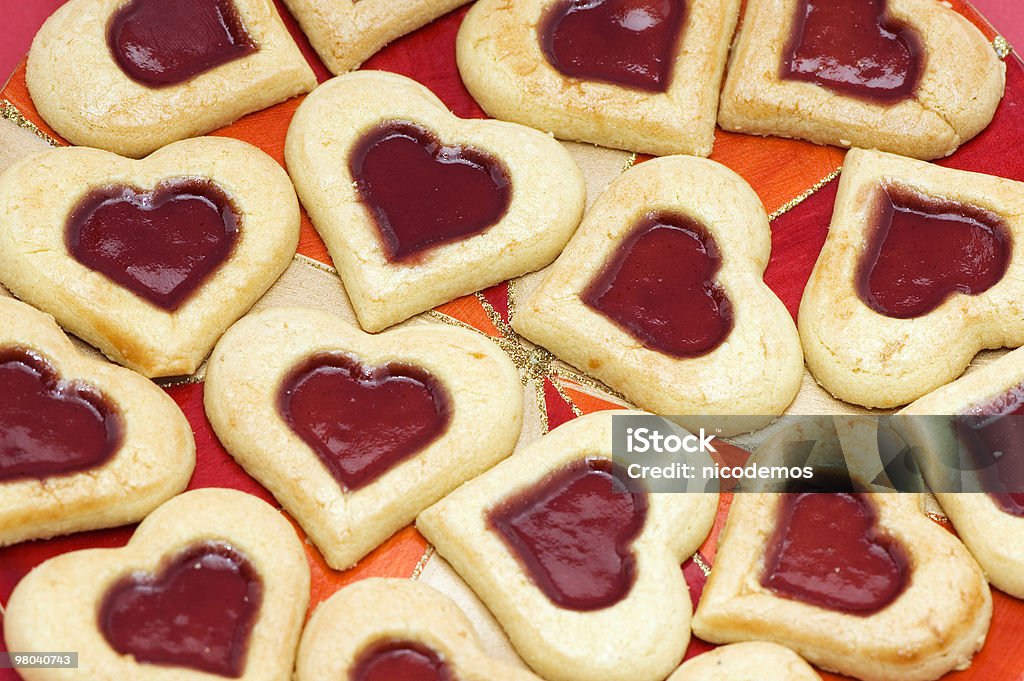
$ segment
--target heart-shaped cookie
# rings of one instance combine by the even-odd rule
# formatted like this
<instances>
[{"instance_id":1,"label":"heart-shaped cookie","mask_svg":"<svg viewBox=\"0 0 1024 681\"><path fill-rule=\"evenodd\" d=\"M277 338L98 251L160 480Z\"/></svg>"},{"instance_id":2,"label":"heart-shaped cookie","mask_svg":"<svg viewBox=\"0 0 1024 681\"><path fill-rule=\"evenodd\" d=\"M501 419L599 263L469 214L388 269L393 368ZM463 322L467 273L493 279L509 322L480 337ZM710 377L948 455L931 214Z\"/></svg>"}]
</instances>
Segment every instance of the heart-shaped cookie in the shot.
<instances>
[{"instance_id":1,"label":"heart-shaped cookie","mask_svg":"<svg viewBox=\"0 0 1024 681\"><path fill-rule=\"evenodd\" d=\"M1024 322L1018 301L1024 293L1024 253L1016 247L1024 237L1024 183L936 166L875 151L851 150L846 157L828 237L802 296L798 320L807 365L819 383L839 399L872 407L892 407L905 404L957 377L980 349L1024 345Z\"/></svg>"},{"instance_id":2,"label":"heart-shaped cookie","mask_svg":"<svg viewBox=\"0 0 1024 681\"><path fill-rule=\"evenodd\" d=\"M819 681L821 677L801 658L785 646L765 642L745 642L720 647L692 658L686 662L669 677L667 681Z\"/></svg>"},{"instance_id":3,"label":"heart-shaped cookie","mask_svg":"<svg viewBox=\"0 0 1024 681\"><path fill-rule=\"evenodd\" d=\"M26 79L35 107L51 127L74 144L102 148L128 157L142 157L174 141L203 134L233 122L244 115L314 89L315 76L286 29L271 0L72 0L58 9L37 33L28 58Z\"/></svg>"},{"instance_id":4,"label":"heart-shaped cookie","mask_svg":"<svg viewBox=\"0 0 1024 681\"><path fill-rule=\"evenodd\" d=\"M458 34L457 51L459 71L469 91L488 113L497 118L526 124L562 138L652 154L691 154L705 156L711 153L720 85L730 43L739 13L740 1L693 0L683 3L642 0L599 0L583 3L572 0L479 0L469 12Z\"/></svg>"},{"instance_id":5,"label":"heart-shaped cookie","mask_svg":"<svg viewBox=\"0 0 1024 681\"><path fill-rule=\"evenodd\" d=\"M305 551L291 524L269 504L234 489L205 489L188 492L165 503L142 522L125 548L75 551L48 560L24 577L12 594L6 606L4 635L8 650L41 650L53 647L80 653L77 669L32 668L19 670L26 681L61 681L85 678L97 680L186 681L224 677L253 681L286 681L290 677L309 598L310 575Z\"/></svg>"},{"instance_id":6,"label":"heart-shaped cookie","mask_svg":"<svg viewBox=\"0 0 1024 681\"><path fill-rule=\"evenodd\" d=\"M556 681L584 678L639 681L662 679L679 664L688 643L691 602L680 564L698 548L710 529L717 506L717 494L650 494L612 459L612 417L641 412L600 412L569 421L420 514L416 525L490 609L526 662L542 677Z\"/></svg>"},{"instance_id":7,"label":"heart-shaped cookie","mask_svg":"<svg viewBox=\"0 0 1024 681\"><path fill-rule=\"evenodd\" d=\"M492 121L463 121L453 117L429 91L410 80L393 74L362 72L339 77L320 88L302 104L289 129L286 148L289 170L316 227L327 244L363 328L374 332L453 298L546 265L557 255L579 222L585 193L581 174L566 150L549 138L520 126Z\"/></svg>"},{"instance_id":8,"label":"heart-shaped cookie","mask_svg":"<svg viewBox=\"0 0 1024 681\"><path fill-rule=\"evenodd\" d=\"M586 193L581 172L565 149L549 137L521 126L495 121L462 120L454 117L432 93L412 80L389 73L366 71L341 76L321 86L301 105L289 128L286 145L287 166L309 215L332 255L362 328L375 332L446 301L545 266L557 256L579 223Z\"/></svg>"},{"instance_id":9,"label":"heart-shaped cookie","mask_svg":"<svg viewBox=\"0 0 1024 681\"><path fill-rule=\"evenodd\" d=\"M428 586L407 580L371 578L346 587L319 606L304 631L296 665L295 681L316 681L320 679L352 679L362 681L453 681L457 679L499 681L539 681L537 677L521 667L506 664L486 656L471 622L453 601Z\"/></svg>"},{"instance_id":10,"label":"heart-shaped cookie","mask_svg":"<svg viewBox=\"0 0 1024 681\"><path fill-rule=\"evenodd\" d=\"M446 327L413 327L371 336L329 314L308 309L278 308L247 316L227 332L211 357L206 376L205 404L208 417L226 449L296 518L333 568L348 568L448 492L506 457L516 444L522 420L522 390L517 372L508 357L487 338L468 331Z\"/></svg>"},{"instance_id":11,"label":"heart-shaped cookie","mask_svg":"<svg viewBox=\"0 0 1024 681\"><path fill-rule=\"evenodd\" d=\"M745 492L735 494L712 570L693 621L695 635L715 643L764 640L786 645L817 666L868 681L927 681L966 667L985 641L992 614L991 594L978 564L955 537L923 514L920 495L894 493L882 494L814 490L787 494ZM877 448L876 424L870 419L850 418L836 423L843 437ZM767 439L755 452L752 460L784 460L791 437L784 431ZM809 441L816 441L811 427Z\"/></svg>"},{"instance_id":12,"label":"heart-shaped cookie","mask_svg":"<svg viewBox=\"0 0 1024 681\"><path fill-rule=\"evenodd\" d=\"M754 0L748 2L723 89L718 121L725 130L805 139L821 144L879 149L922 159L945 157L988 126L1003 95L1006 68L984 35L958 12L934 0Z\"/></svg>"},{"instance_id":13,"label":"heart-shaped cookie","mask_svg":"<svg viewBox=\"0 0 1024 681\"><path fill-rule=\"evenodd\" d=\"M69 331L95 345L114 360L150 377L193 373L226 328L249 309L290 264L298 241L299 206L287 175L273 159L249 144L230 139L209 137L178 142L138 162L84 147L59 149L36 154L16 164L0 177L0 279L15 295L52 314Z\"/></svg>"},{"instance_id":14,"label":"heart-shaped cookie","mask_svg":"<svg viewBox=\"0 0 1024 681\"><path fill-rule=\"evenodd\" d=\"M993 585L1018 598L1024 598L1024 500L1022 429L1024 425L1024 349L1018 349L915 401L892 418L892 424L914 448L915 457L932 491L963 541L982 567ZM965 454L974 455L970 461L963 461Z\"/></svg>"},{"instance_id":15,"label":"heart-shaped cookie","mask_svg":"<svg viewBox=\"0 0 1024 681\"><path fill-rule=\"evenodd\" d=\"M760 200L739 176L715 162L687 157L667 157L640 164L613 181L588 212L576 235L540 284L519 307L511 323L518 332L620 392L641 407L663 415L778 415L796 396L802 377L802 362L796 330L787 310L761 280L770 252L770 227Z\"/></svg>"},{"instance_id":16,"label":"heart-shaped cookie","mask_svg":"<svg viewBox=\"0 0 1024 681\"><path fill-rule=\"evenodd\" d=\"M185 488L195 466L195 446L190 426L173 401L155 385L130 371L82 356L49 316L11 298L0 297L0 438L0 546L67 533L122 525L140 520L161 503Z\"/></svg>"},{"instance_id":17,"label":"heart-shaped cookie","mask_svg":"<svg viewBox=\"0 0 1024 681\"><path fill-rule=\"evenodd\" d=\"M424 25L469 1L466 0L291 0L284 0L288 8L298 21L303 31L326 66L335 74L339 75L354 69L390 42Z\"/></svg>"}]
</instances>

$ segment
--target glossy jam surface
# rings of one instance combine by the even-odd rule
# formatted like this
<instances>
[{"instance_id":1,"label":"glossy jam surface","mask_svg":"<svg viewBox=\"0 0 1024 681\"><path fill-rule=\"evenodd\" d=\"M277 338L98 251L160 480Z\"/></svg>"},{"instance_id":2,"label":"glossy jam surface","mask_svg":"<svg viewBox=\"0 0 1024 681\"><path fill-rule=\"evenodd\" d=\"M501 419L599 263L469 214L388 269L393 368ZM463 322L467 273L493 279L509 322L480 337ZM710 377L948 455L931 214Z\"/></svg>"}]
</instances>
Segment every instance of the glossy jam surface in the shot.
<instances>
[{"instance_id":1,"label":"glossy jam surface","mask_svg":"<svg viewBox=\"0 0 1024 681\"><path fill-rule=\"evenodd\" d=\"M419 643L395 640L376 644L363 651L353 666L349 675L350 681L456 681L451 669L436 652Z\"/></svg>"},{"instance_id":2,"label":"glossy jam surface","mask_svg":"<svg viewBox=\"0 0 1024 681\"><path fill-rule=\"evenodd\" d=\"M279 394L279 410L285 420L304 442L311 447L335 479L346 489L356 489L371 482L396 465L417 453L444 433L450 421L450 401L444 388L423 369L406 365L392 364L380 367L365 367L348 355L326 354L312 357L298 366L284 379Z\"/></svg>"},{"instance_id":3,"label":"glossy jam surface","mask_svg":"<svg viewBox=\"0 0 1024 681\"><path fill-rule=\"evenodd\" d=\"M133 0L121 8L110 20L107 33L108 46L117 64L129 77L145 86L156 88L179 84L223 64L256 52L256 44L246 31L232 0Z\"/></svg>"},{"instance_id":4,"label":"glossy jam surface","mask_svg":"<svg viewBox=\"0 0 1024 681\"><path fill-rule=\"evenodd\" d=\"M874 221L858 273L858 289L862 300L880 314L897 318L910 318L928 314L954 293L974 295L984 292L1001 280L1008 266L1012 247L1005 224L997 215L973 206L931 198L902 187L890 186L879 191Z\"/></svg>"},{"instance_id":5,"label":"glossy jam surface","mask_svg":"<svg viewBox=\"0 0 1024 681\"><path fill-rule=\"evenodd\" d=\"M668 89L679 43L686 17L686 2L682 0L560 0L549 9L540 27L541 48L551 65L564 75L583 80L602 81L642 90L662 92Z\"/></svg>"},{"instance_id":6,"label":"glossy jam surface","mask_svg":"<svg viewBox=\"0 0 1024 681\"><path fill-rule=\"evenodd\" d=\"M966 449L973 464L979 472L979 483L1003 511L1014 516L1024 517L1024 386L1016 386L991 402L957 418L957 429L960 442Z\"/></svg>"},{"instance_id":7,"label":"glossy jam surface","mask_svg":"<svg viewBox=\"0 0 1024 681\"><path fill-rule=\"evenodd\" d=\"M923 66L923 54L917 33L910 28L889 20L886 13L886 0L800 0L791 35L783 53L782 78L814 83L842 95L855 97L882 104L891 104L912 97L918 84Z\"/></svg>"},{"instance_id":8,"label":"glossy jam surface","mask_svg":"<svg viewBox=\"0 0 1024 681\"><path fill-rule=\"evenodd\" d=\"M447 146L431 132L413 123L393 120L367 132L352 150L350 169L361 199L374 216L387 257L393 261L411 261L431 247L467 238L481 233L501 220L509 206L512 189L507 171L502 163L483 151L467 147Z\"/></svg>"},{"instance_id":9,"label":"glossy jam surface","mask_svg":"<svg viewBox=\"0 0 1024 681\"><path fill-rule=\"evenodd\" d=\"M677 357L700 356L714 350L728 335L732 328L733 320L730 302L714 280L720 265L720 257L716 244L701 225L683 216L655 213L646 216L622 242L603 270L581 295L584 303L605 315L640 341L647 348Z\"/></svg>"},{"instance_id":10,"label":"glossy jam surface","mask_svg":"<svg viewBox=\"0 0 1024 681\"><path fill-rule=\"evenodd\" d=\"M176 180L159 185L153 192L144 192L128 187L116 186L97 190L87 195L72 212L66 230L66 247L75 260L100 273L158 307L171 311L179 308L231 254L237 241L240 223L239 217L230 199L216 186L206 181Z\"/></svg>"},{"instance_id":11,"label":"glossy jam surface","mask_svg":"<svg viewBox=\"0 0 1024 681\"><path fill-rule=\"evenodd\" d=\"M628 594L635 580L635 559L630 545L642 529L647 515L647 494L627 486L625 472L606 459L588 459L575 462L549 476L530 489L513 496L493 509L489 517L491 525L549 599L562 607L583 611L597 610L614 605Z\"/></svg>"},{"instance_id":12,"label":"glossy jam surface","mask_svg":"<svg viewBox=\"0 0 1024 681\"><path fill-rule=\"evenodd\" d=\"M780 504L777 529L769 544L761 584L782 596L832 610L864 616L880 611L895 600L909 584L910 568L904 549L879 533L875 510L862 494L809 492L785 495Z\"/></svg>"},{"instance_id":13,"label":"glossy jam surface","mask_svg":"<svg viewBox=\"0 0 1024 681\"><path fill-rule=\"evenodd\" d=\"M34 353L16 348L0 348L0 481L31 478L39 479L82 471L102 466L109 460L120 445L122 429L119 414L100 393L90 387L61 379L49 363Z\"/></svg>"},{"instance_id":14,"label":"glossy jam surface","mask_svg":"<svg viewBox=\"0 0 1024 681\"><path fill-rule=\"evenodd\" d=\"M149 664L179 666L228 677L240 677L244 670L250 635L261 605L263 588L259 575L243 555L222 542L205 542L191 547L162 564L157 574L134 573L120 580L106 594L100 606L99 626L108 643L120 654L133 655L138 661Z\"/></svg>"}]
</instances>

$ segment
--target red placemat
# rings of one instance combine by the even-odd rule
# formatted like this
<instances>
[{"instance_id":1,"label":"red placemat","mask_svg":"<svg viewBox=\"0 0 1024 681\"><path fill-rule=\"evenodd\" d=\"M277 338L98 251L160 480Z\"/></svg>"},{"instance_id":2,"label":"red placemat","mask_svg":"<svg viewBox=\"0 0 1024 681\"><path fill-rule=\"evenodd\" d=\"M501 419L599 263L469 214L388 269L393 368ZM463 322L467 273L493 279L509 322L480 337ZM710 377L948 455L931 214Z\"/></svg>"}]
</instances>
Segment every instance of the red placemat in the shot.
<instances>
[{"instance_id":1,"label":"red placemat","mask_svg":"<svg viewBox=\"0 0 1024 681\"><path fill-rule=\"evenodd\" d=\"M773 253L765 278L793 314L827 231L843 151L790 140L757 138L718 131L712 158L733 168L750 182L773 217ZM438 311L450 319L504 340L536 389L545 423L553 427L581 413L617 406L548 369L527 366L523 356L530 354L508 325L510 288L506 283L442 306ZM455 66L454 41L465 10L453 13L392 44L364 66L407 74L432 89L457 115L482 118L483 112L464 89ZM1024 180L1024 64L1012 56L1007 59L1007 93L990 128L942 164ZM352 570L339 573L328 568L313 547L307 546L313 577L312 606L349 582L368 576L414 577L430 555L426 542L413 528L401 531ZM167 389L191 422L196 435L198 462L190 488L217 486L239 488L274 503L268 492L241 470L220 446L205 417L202 404L203 384L192 382ZM1024 675L1024 603L995 593L995 617L988 642L970 670L946 678L1020 681ZM0 551L0 604L4 604L18 580L35 565L54 555L82 548L124 545L133 529L126 527L19 545ZM253 142L283 164L283 142L288 123L300 100L296 99L251 115L217 133ZM37 116L25 88L23 63L0 93L2 114L59 141L58 136ZM682 567L695 601L699 597L730 500L724 496L715 529L697 557ZM327 265L331 263L321 240L304 215L299 253ZM329 77L284 9L283 16L322 80ZM952 4L993 39L995 31L969 6L959 0ZM12 671L0 669L0 681L14 681L19 677ZM688 656L711 647L695 639Z\"/></svg>"}]
</instances>

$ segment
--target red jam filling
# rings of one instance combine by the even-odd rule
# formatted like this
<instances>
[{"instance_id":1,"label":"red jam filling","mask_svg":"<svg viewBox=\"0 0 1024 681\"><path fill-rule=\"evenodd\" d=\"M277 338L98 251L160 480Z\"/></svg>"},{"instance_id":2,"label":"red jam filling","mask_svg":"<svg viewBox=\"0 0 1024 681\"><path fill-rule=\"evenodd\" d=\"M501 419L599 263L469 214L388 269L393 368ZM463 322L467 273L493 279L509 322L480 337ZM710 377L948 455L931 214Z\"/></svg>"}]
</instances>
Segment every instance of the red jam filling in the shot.
<instances>
[{"instance_id":1,"label":"red jam filling","mask_svg":"<svg viewBox=\"0 0 1024 681\"><path fill-rule=\"evenodd\" d=\"M886 0L800 0L789 41L783 51L782 78L816 84L842 95L860 98L881 104L891 104L912 97L920 79L924 56L917 33L908 27L890 20L886 11Z\"/></svg>"},{"instance_id":2,"label":"red jam filling","mask_svg":"<svg viewBox=\"0 0 1024 681\"><path fill-rule=\"evenodd\" d=\"M646 494L630 488L623 470L609 460L595 458L575 462L549 476L530 489L512 496L490 512L489 522L547 597L561 607L582 611L592 611L612 606L627 595L635 580L635 559L630 546L642 529L646 519L648 503Z\"/></svg>"},{"instance_id":3,"label":"red jam filling","mask_svg":"<svg viewBox=\"0 0 1024 681\"><path fill-rule=\"evenodd\" d=\"M1016 386L990 403L957 418L957 429L960 441L965 447L973 465L979 472L978 480L981 486L1004 512L1019 517L1024 517L1024 441L1024 386Z\"/></svg>"},{"instance_id":4,"label":"red jam filling","mask_svg":"<svg viewBox=\"0 0 1024 681\"><path fill-rule=\"evenodd\" d=\"M446 146L431 132L413 122L393 121L382 124L366 133L354 147L350 160L350 170L361 199L374 217L387 257L392 261L411 261L432 247L468 238L486 230L501 220L509 207L512 189L507 171L502 163L487 153L470 147Z\"/></svg>"},{"instance_id":5,"label":"red jam filling","mask_svg":"<svg viewBox=\"0 0 1024 681\"><path fill-rule=\"evenodd\" d=\"M119 581L107 592L100 606L99 626L108 643L120 654L134 656L137 661L148 664L180 666L227 677L240 677L244 671L249 640L262 601L262 582L248 560L236 550L221 542L205 542L191 547L164 563L156 575L141 573L131 574Z\"/></svg>"},{"instance_id":6,"label":"red jam filling","mask_svg":"<svg viewBox=\"0 0 1024 681\"><path fill-rule=\"evenodd\" d=\"M19 479L42 479L96 468L105 464L121 444L121 422L117 412L102 395L90 387L62 380L48 362L31 352L15 348L0 349L0 482Z\"/></svg>"},{"instance_id":7,"label":"red jam filling","mask_svg":"<svg viewBox=\"0 0 1024 681\"><path fill-rule=\"evenodd\" d=\"M238 237L240 219L232 202L220 188L207 181L181 179L165 182L149 193L121 185L103 188L86 195L72 212L66 228L66 246L74 259L164 310L173 311L179 308L231 254Z\"/></svg>"},{"instance_id":8,"label":"red jam filling","mask_svg":"<svg viewBox=\"0 0 1024 681\"><path fill-rule=\"evenodd\" d=\"M761 584L779 595L820 607L855 615L866 616L884 609L902 593L909 582L910 572L909 562L901 546L878 531L876 512L864 496L851 493L808 492L785 495L780 505L777 529L769 544Z\"/></svg>"},{"instance_id":9,"label":"red jam filling","mask_svg":"<svg viewBox=\"0 0 1024 681\"><path fill-rule=\"evenodd\" d=\"M361 654L355 663L349 675L350 681L454 681L455 677L446 662L434 651L421 644L397 640L384 642L370 647Z\"/></svg>"},{"instance_id":10,"label":"red jam filling","mask_svg":"<svg viewBox=\"0 0 1024 681\"><path fill-rule=\"evenodd\" d=\"M367 368L348 355L326 354L313 357L294 368L281 385L278 400L280 413L286 422L314 452L342 487L351 490L364 486L435 441L447 428L451 418L447 392L432 376L420 368L399 364Z\"/></svg>"},{"instance_id":11,"label":"red jam filling","mask_svg":"<svg viewBox=\"0 0 1024 681\"><path fill-rule=\"evenodd\" d=\"M899 186L887 186L879 191L873 225L869 231L868 243L858 273L858 288L861 299L876 312L894 318L912 318L929 313L955 293L974 295L983 293L1001 280L1007 269L1012 248L1007 229L1001 218L993 213L973 206L929 197Z\"/></svg>"},{"instance_id":12,"label":"red jam filling","mask_svg":"<svg viewBox=\"0 0 1024 681\"><path fill-rule=\"evenodd\" d=\"M663 92L668 89L679 43L686 17L686 3L682 0L559 0L547 13L540 28L541 48L550 64L563 75L583 80L601 81L646 91Z\"/></svg>"},{"instance_id":13,"label":"red jam filling","mask_svg":"<svg viewBox=\"0 0 1024 681\"><path fill-rule=\"evenodd\" d=\"M717 348L732 330L733 318L729 301L715 281L721 259L715 242L702 226L687 217L663 213L651 213L645 217L624 240L602 271L582 294L584 303L603 314L636 338L647 348L676 357L693 357L703 355Z\"/></svg>"},{"instance_id":14,"label":"red jam filling","mask_svg":"<svg viewBox=\"0 0 1024 681\"><path fill-rule=\"evenodd\" d=\"M254 53L257 46L244 27L232 0L132 0L114 14L108 26L107 42L116 63L132 79L147 87L156 88L179 84L221 65Z\"/></svg>"}]
</instances>

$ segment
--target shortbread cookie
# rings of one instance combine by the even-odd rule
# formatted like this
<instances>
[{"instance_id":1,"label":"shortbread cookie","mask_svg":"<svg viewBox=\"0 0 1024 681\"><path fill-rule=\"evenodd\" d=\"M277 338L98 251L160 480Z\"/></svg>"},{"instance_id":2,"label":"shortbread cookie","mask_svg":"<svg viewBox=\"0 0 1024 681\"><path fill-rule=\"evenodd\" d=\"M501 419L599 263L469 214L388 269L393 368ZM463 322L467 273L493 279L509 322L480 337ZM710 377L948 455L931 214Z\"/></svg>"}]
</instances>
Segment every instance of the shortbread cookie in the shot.
<instances>
[{"instance_id":1,"label":"shortbread cookie","mask_svg":"<svg viewBox=\"0 0 1024 681\"><path fill-rule=\"evenodd\" d=\"M1019 349L919 399L900 412L892 422L914 447L916 458L933 492L961 538L981 565L993 585L1018 598L1024 598L1024 493L1021 458L1024 454L1024 349ZM969 489L982 489L985 493L957 492L960 475L971 476ZM934 415L954 415L945 420ZM957 465L964 456L970 458Z\"/></svg>"},{"instance_id":2,"label":"shortbread cookie","mask_svg":"<svg viewBox=\"0 0 1024 681\"><path fill-rule=\"evenodd\" d=\"M892 407L905 404L956 378L980 349L1024 345L1024 321L1019 302L1024 294L1024 251L1014 246L1024 241L1024 183L936 166L874 151L851 150L846 158L828 236L802 297L798 320L807 365L819 383L839 399L871 407Z\"/></svg>"},{"instance_id":3,"label":"shortbread cookie","mask_svg":"<svg viewBox=\"0 0 1024 681\"><path fill-rule=\"evenodd\" d=\"M299 650L295 681L319 681L323 679L357 679L361 681L442 681L456 679L463 681L540 681L531 672L489 658L484 652L471 622L455 603L429 586L406 580L372 578L348 586L319 606L304 631Z\"/></svg>"},{"instance_id":4,"label":"shortbread cookie","mask_svg":"<svg viewBox=\"0 0 1024 681\"><path fill-rule=\"evenodd\" d=\"M821 677L801 658L788 648L776 644L764 642L746 642L724 646L702 654L688 661L669 677L667 681L821 681Z\"/></svg>"},{"instance_id":5,"label":"shortbread cookie","mask_svg":"<svg viewBox=\"0 0 1024 681\"><path fill-rule=\"evenodd\" d=\"M643 408L662 415L778 415L791 403L804 375L797 331L788 311L761 279L770 254L770 227L761 202L751 188L734 172L710 160L673 156L646 162L616 178L590 209L576 235L535 292L522 302L511 323L519 333L612 387Z\"/></svg>"},{"instance_id":6,"label":"shortbread cookie","mask_svg":"<svg viewBox=\"0 0 1024 681\"><path fill-rule=\"evenodd\" d=\"M287 134L286 155L289 170L303 203L330 252L363 329L374 332L450 300L547 265L557 256L580 222L585 196L583 176L566 149L549 137L519 125L494 121L459 120L430 92L416 82L395 74L367 71L340 76L317 89L298 109Z\"/></svg>"},{"instance_id":7,"label":"shortbread cookie","mask_svg":"<svg viewBox=\"0 0 1024 681\"><path fill-rule=\"evenodd\" d=\"M935 0L748 0L743 22L731 56L717 120L725 130L805 139L821 144L879 149L925 160L947 156L990 124L1005 87L1005 66L989 42L976 27L946 4Z\"/></svg>"},{"instance_id":8,"label":"shortbread cookie","mask_svg":"<svg viewBox=\"0 0 1024 681\"><path fill-rule=\"evenodd\" d=\"M0 281L18 297L54 315L63 327L102 350L112 359L149 377L188 374L196 370L226 328L249 309L291 263L299 237L299 206L287 175L274 160L253 146L233 139L211 137L181 141L138 162L97 150L75 147L45 151L20 161L0 177Z\"/></svg>"},{"instance_id":9,"label":"shortbread cookie","mask_svg":"<svg viewBox=\"0 0 1024 681\"><path fill-rule=\"evenodd\" d=\"M20 668L24 681L125 681L200 681L223 677L252 681L289 681L309 598L310 576L306 555L293 527L278 511L259 499L236 490L204 489L181 494L154 511L138 528L126 547L115 549L91 549L72 552L48 560L22 579L7 602L3 630L8 650L27 651L54 650L78 652L78 668Z\"/></svg>"},{"instance_id":10,"label":"shortbread cookie","mask_svg":"<svg viewBox=\"0 0 1024 681\"><path fill-rule=\"evenodd\" d=\"M195 466L195 446L190 425L169 395L134 372L82 356L49 316L11 298L0 297L0 546L62 534L122 525L139 521L160 504L185 488Z\"/></svg>"},{"instance_id":11,"label":"shortbread cookie","mask_svg":"<svg viewBox=\"0 0 1024 681\"><path fill-rule=\"evenodd\" d=\"M416 517L417 513L510 454L518 438L522 420L522 387L512 361L489 339L472 331L440 326L406 328L372 336L327 313L303 308L277 308L246 317L229 330L217 347L206 370L205 410L222 443L247 472L265 485L300 524L333 568L346 569Z\"/></svg>"},{"instance_id":12,"label":"shortbread cookie","mask_svg":"<svg viewBox=\"0 0 1024 681\"><path fill-rule=\"evenodd\" d=\"M332 72L339 75L353 69L393 40L407 34L466 3L470 0L284 0L323 62Z\"/></svg>"},{"instance_id":13,"label":"shortbread cookie","mask_svg":"<svg viewBox=\"0 0 1024 681\"><path fill-rule=\"evenodd\" d=\"M566 423L420 514L416 525L491 610L524 660L541 676L552 681L598 678L607 681L656 681L664 678L680 663L690 637L691 599L679 565L696 551L711 528L717 507L717 493L650 494L611 459L613 415L642 415L638 412L599 412Z\"/></svg>"},{"instance_id":14,"label":"shortbread cookie","mask_svg":"<svg viewBox=\"0 0 1024 681\"><path fill-rule=\"evenodd\" d=\"M867 681L928 681L953 670L965 668L984 642L992 615L991 593L980 568L958 539L923 514L920 495L892 493L872 494L836 491L813 491L814 480L803 482L803 491L786 494L739 493L734 496L715 560L693 621L694 634L709 642L768 641L788 646L819 667ZM767 439L754 453L759 458L783 457L792 441L785 432ZM864 441L857 431L874 428L872 420L855 418L837 424L844 436Z\"/></svg>"},{"instance_id":15,"label":"shortbread cookie","mask_svg":"<svg viewBox=\"0 0 1024 681\"><path fill-rule=\"evenodd\" d=\"M70 0L47 20L33 42L27 65L27 85L37 110L53 129L74 144L101 148L126 156L140 158L174 141L201 135L231 123L242 116L314 89L316 78L282 22L271 0Z\"/></svg>"},{"instance_id":16,"label":"shortbread cookie","mask_svg":"<svg viewBox=\"0 0 1024 681\"><path fill-rule=\"evenodd\" d=\"M657 155L676 154L709 155L712 149L721 78L740 7L740 0L696 0L654 3L643 0L600 0L582 3L575 0L481 0L469 11L457 38L458 68L469 91L487 112L494 117L529 125L562 138Z\"/></svg>"}]
</instances>

